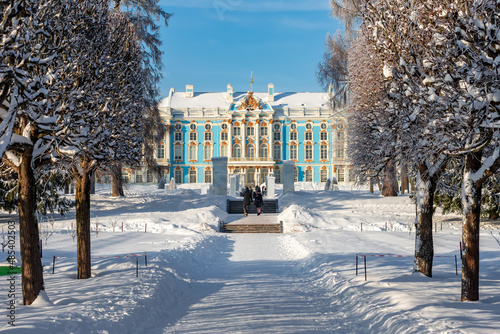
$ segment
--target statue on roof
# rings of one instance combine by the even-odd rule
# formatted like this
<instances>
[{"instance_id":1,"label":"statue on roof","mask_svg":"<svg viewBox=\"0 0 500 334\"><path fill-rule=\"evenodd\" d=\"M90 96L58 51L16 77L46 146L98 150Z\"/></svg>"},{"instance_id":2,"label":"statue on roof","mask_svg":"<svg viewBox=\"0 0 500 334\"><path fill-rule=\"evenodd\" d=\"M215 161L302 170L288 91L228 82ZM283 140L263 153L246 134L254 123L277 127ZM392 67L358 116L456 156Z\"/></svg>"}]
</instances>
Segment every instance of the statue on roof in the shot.
<instances>
[{"instance_id":1,"label":"statue on roof","mask_svg":"<svg viewBox=\"0 0 500 334\"><path fill-rule=\"evenodd\" d=\"M249 91L247 96L242 102L238 110L243 110L252 111L258 109L263 109L261 106L260 100L257 100L253 95L253 91Z\"/></svg>"}]
</instances>

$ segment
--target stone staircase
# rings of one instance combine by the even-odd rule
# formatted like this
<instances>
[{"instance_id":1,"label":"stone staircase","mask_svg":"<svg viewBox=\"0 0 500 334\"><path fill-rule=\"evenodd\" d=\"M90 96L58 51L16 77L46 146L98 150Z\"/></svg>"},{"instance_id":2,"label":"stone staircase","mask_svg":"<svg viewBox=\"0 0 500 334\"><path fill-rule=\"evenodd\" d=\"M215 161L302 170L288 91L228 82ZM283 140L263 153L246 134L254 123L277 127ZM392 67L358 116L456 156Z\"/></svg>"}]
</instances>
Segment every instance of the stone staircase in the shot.
<instances>
[{"instance_id":1,"label":"stone staircase","mask_svg":"<svg viewBox=\"0 0 500 334\"><path fill-rule=\"evenodd\" d=\"M261 208L261 213L279 213L278 200L276 199L264 199L263 204ZM229 200L228 198L226 209L227 213L232 214L243 214L243 200ZM254 204L250 204L249 209L249 213L252 214L258 213Z\"/></svg>"}]
</instances>

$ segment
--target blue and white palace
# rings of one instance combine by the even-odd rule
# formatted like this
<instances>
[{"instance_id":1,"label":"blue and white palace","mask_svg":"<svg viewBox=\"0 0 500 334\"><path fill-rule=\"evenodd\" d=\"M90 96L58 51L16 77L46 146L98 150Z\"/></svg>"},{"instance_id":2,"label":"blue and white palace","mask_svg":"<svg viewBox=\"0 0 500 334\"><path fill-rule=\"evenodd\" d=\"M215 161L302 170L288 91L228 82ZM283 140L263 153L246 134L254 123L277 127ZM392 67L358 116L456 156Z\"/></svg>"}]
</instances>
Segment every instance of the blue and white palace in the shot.
<instances>
[{"instance_id":1,"label":"blue and white palace","mask_svg":"<svg viewBox=\"0 0 500 334\"><path fill-rule=\"evenodd\" d=\"M235 92L229 83L225 92L195 92L193 85L187 85L185 92L176 92L172 87L168 97L161 101L159 106L163 120L169 130L164 141L157 148L155 157L162 170L161 174L168 180L173 177L177 183L212 183L212 157L228 157L228 173L233 174L243 174L241 179L251 186L265 182L267 175L274 174L277 183L281 183L281 175L283 160L291 160L295 162L295 182L325 182L329 178L335 177L339 183L349 182L350 165L346 158L346 109L337 109L333 110L329 102L333 89L326 93L275 92L274 84L268 84L268 92ZM125 171L124 176L129 178L131 182L154 182L156 178L151 171L143 169Z\"/></svg>"}]
</instances>

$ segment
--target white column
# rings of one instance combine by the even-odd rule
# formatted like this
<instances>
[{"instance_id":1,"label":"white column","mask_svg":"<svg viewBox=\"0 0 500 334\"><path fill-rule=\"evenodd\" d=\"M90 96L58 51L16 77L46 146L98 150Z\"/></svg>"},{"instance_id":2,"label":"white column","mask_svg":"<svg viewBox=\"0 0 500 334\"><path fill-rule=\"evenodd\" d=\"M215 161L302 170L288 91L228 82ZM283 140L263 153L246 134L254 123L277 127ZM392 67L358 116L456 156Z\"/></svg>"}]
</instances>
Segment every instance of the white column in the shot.
<instances>
[{"instance_id":1,"label":"white column","mask_svg":"<svg viewBox=\"0 0 500 334\"><path fill-rule=\"evenodd\" d=\"M242 130L241 128L242 138L242 155L241 153L242 158L244 158L246 157L246 122L245 121L242 121Z\"/></svg>"},{"instance_id":2,"label":"white column","mask_svg":"<svg viewBox=\"0 0 500 334\"><path fill-rule=\"evenodd\" d=\"M256 149L255 156L257 161L259 161L260 155L260 144L261 140L260 135L260 123L256 122L255 129L256 137L255 135L256 141L255 139L256 146L255 151Z\"/></svg>"},{"instance_id":3,"label":"white column","mask_svg":"<svg viewBox=\"0 0 500 334\"><path fill-rule=\"evenodd\" d=\"M228 160L233 157L232 151L233 145L233 123L231 118L231 124L228 124L228 146L229 144L228 151Z\"/></svg>"}]
</instances>

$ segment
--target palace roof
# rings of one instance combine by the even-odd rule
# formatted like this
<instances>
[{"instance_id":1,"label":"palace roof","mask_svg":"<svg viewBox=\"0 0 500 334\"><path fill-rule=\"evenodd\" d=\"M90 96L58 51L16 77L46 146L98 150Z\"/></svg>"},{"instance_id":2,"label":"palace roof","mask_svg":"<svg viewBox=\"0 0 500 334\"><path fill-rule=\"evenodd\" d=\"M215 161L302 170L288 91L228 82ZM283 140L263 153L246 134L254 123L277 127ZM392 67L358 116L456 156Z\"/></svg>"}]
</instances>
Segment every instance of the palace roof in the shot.
<instances>
[{"instance_id":1,"label":"palace roof","mask_svg":"<svg viewBox=\"0 0 500 334\"><path fill-rule=\"evenodd\" d=\"M186 97L186 92L174 92L172 89L169 96L161 101L159 107L162 109L166 108L177 109L197 109L201 108L210 109L218 108L224 110L233 110L238 107L249 94L248 92L233 92L233 101L227 100L228 92L194 92L192 97ZM315 108L328 109L328 102L329 98L328 93L315 92L311 93L307 92L283 92L274 94L274 101L268 102L268 93L264 92L254 92L252 96L261 102L262 109L265 109L267 103L273 110L286 108L293 109L308 109Z\"/></svg>"}]
</instances>

